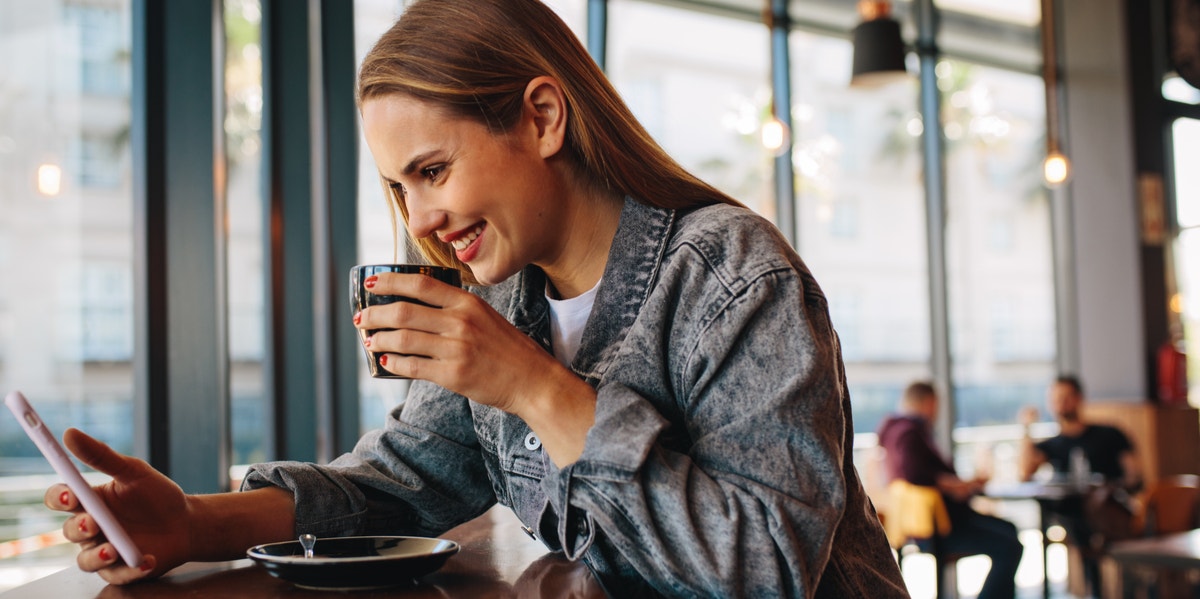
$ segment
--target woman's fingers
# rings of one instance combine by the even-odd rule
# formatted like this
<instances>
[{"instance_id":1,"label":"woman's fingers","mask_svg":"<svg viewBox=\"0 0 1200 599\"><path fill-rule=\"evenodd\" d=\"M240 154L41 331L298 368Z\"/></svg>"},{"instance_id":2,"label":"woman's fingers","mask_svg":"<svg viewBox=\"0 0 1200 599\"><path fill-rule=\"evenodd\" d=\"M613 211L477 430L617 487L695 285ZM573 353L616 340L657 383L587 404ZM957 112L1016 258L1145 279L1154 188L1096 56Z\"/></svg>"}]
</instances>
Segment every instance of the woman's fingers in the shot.
<instances>
[{"instance_id":1,"label":"woman's fingers","mask_svg":"<svg viewBox=\"0 0 1200 599\"><path fill-rule=\"evenodd\" d=\"M126 565L122 562L115 548L109 543L102 543L92 547L83 549L77 556L77 564L80 569L87 572L96 572L107 582L111 584L125 584L150 575L157 565L154 556L150 555L144 556L140 567L133 567Z\"/></svg>"},{"instance_id":2,"label":"woman's fingers","mask_svg":"<svg viewBox=\"0 0 1200 599\"><path fill-rule=\"evenodd\" d=\"M444 306L453 301L457 294L464 293L461 288L439 281L433 277L419 274L385 273L378 273L376 283L370 287L369 292L375 295L386 295L401 296L419 300L433 306Z\"/></svg>"},{"instance_id":3,"label":"woman's fingers","mask_svg":"<svg viewBox=\"0 0 1200 599\"><path fill-rule=\"evenodd\" d=\"M75 543L82 543L90 540L97 536L100 532L98 525L92 517L85 513L79 513L65 520L63 527L63 535L69 541Z\"/></svg>"},{"instance_id":4,"label":"woman's fingers","mask_svg":"<svg viewBox=\"0 0 1200 599\"><path fill-rule=\"evenodd\" d=\"M63 439L64 445L85 464L97 471L111 476L115 479L121 478L136 464L142 461L119 454L106 444L74 428L69 428L64 432Z\"/></svg>"},{"instance_id":5,"label":"woman's fingers","mask_svg":"<svg viewBox=\"0 0 1200 599\"><path fill-rule=\"evenodd\" d=\"M75 511L79 506L78 501L74 495L65 484L57 483L48 488L44 496L44 503L49 509L57 511Z\"/></svg>"}]
</instances>

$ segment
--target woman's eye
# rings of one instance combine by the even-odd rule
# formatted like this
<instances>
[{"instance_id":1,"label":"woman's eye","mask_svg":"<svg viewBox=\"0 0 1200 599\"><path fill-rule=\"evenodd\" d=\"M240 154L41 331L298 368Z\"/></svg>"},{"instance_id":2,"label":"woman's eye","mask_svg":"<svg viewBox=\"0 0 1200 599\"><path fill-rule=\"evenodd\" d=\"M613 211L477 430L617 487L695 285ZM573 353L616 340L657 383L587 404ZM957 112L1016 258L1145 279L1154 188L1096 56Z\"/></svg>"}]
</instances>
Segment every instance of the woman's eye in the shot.
<instances>
[{"instance_id":1,"label":"woman's eye","mask_svg":"<svg viewBox=\"0 0 1200 599\"><path fill-rule=\"evenodd\" d=\"M441 175L444 170L444 165L437 165L422 169L422 175L430 181L436 181L439 176Z\"/></svg>"}]
</instances>

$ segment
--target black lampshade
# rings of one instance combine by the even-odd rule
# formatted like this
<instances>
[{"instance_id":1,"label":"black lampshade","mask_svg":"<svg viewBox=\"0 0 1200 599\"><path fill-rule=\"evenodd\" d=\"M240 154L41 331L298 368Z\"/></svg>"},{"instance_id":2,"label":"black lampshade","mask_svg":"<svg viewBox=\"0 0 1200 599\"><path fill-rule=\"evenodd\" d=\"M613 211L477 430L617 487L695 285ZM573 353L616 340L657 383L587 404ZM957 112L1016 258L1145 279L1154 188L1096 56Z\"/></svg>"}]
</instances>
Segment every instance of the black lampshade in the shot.
<instances>
[{"instance_id":1,"label":"black lampshade","mask_svg":"<svg viewBox=\"0 0 1200 599\"><path fill-rule=\"evenodd\" d=\"M853 60L851 86L873 86L906 75L905 58L905 45L901 36L901 27L897 21L889 17L883 17L861 22L853 31Z\"/></svg>"}]
</instances>

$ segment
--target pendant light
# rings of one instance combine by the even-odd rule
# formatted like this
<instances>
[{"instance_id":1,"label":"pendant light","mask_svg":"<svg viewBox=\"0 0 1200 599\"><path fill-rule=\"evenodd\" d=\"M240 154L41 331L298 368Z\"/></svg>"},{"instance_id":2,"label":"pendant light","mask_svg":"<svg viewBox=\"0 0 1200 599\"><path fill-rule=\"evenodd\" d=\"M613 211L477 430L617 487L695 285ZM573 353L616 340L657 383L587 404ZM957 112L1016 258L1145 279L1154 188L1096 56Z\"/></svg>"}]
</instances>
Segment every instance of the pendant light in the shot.
<instances>
[{"instance_id":1,"label":"pendant light","mask_svg":"<svg viewBox=\"0 0 1200 599\"><path fill-rule=\"evenodd\" d=\"M860 0L857 6L861 21L852 32L853 52L852 75L850 84L854 87L878 87L907 77L905 62L906 49L901 34L900 24L891 15L891 2L886 0Z\"/></svg>"},{"instance_id":2,"label":"pendant light","mask_svg":"<svg viewBox=\"0 0 1200 599\"><path fill-rule=\"evenodd\" d=\"M1058 77L1059 73L1058 53L1056 47L1056 33L1054 0L1041 0L1041 27L1043 70L1045 89L1046 133L1046 156L1043 163L1043 178L1048 187L1055 188L1064 184L1070 179L1072 172L1070 160L1062 151L1061 142L1060 106Z\"/></svg>"}]
</instances>

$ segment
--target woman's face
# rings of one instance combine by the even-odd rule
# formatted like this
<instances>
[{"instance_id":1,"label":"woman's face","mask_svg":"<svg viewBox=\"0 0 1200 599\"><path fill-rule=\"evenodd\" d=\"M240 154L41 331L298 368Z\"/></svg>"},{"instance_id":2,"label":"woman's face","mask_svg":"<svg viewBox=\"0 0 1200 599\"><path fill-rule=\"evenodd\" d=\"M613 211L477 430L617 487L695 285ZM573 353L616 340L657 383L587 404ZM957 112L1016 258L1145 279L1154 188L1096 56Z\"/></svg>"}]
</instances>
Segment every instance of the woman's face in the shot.
<instances>
[{"instance_id":1,"label":"woman's face","mask_svg":"<svg viewBox=\"0 0 1200 599\"><path fill-rule=\"evenodd\" d=\"M555 259L569 236L563 226L562 182L538 148L545 148L535 116L527 113L508 135L498 137L476 122L448 116L434 105L399 93L366 100L361 107L365 137L382 176L394 187L400 186L408 212L408 231L415 239L431 236L452 247L459 260L468 265L476 279L483 284L497 284L531 263L542 265Z\"/></svg>"}]
</instances>

